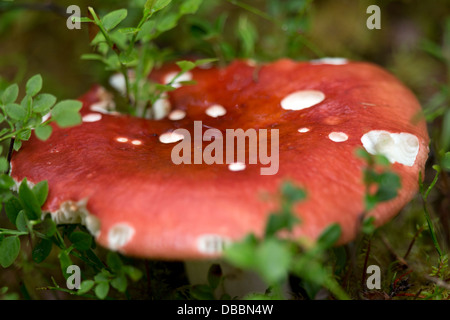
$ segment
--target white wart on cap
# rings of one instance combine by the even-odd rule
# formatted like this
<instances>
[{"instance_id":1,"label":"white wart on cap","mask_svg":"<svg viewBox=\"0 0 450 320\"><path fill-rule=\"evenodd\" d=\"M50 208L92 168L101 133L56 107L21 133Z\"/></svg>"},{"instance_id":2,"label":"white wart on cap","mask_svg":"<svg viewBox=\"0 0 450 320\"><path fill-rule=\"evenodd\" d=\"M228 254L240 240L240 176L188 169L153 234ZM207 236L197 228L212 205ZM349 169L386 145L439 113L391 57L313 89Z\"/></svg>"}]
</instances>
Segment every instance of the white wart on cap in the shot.
<instances>
[{"instance_id":1,"label":"white wart on cap","mask_svg":"<svg viewBox=\"0 0 450 320\"><path fill-rule=\"evenodd\" d=\"M380 154L386 156L391 163L395 163L396 162L408 166L413 166L419 151L419 140L415 135L408 133L393 133L381 130L373 130L365 134L361 137L361 141L366 151L373 155Z\"/></svg>"},{"instance_id":2,"label":"white wart on cap","mask_svg":"<svg viewBox=\"0 0 450 320\"><path fill-rule=\"evenodd\" d=\"M102 119L102 115L99 113L89 113L91 114L87 114L82 117L82 121L85 122L94 122L98 121Z\"/></svg>"},{"instance_id":3,"label":"white wart on cap","mask_svg":"<svg viewBox=\"0 0 450 320\"><path fill-rule=\"evenodd\" d=\"M301 90L292 93L285 97L281 102L281 107L286 110L302 110L316 105L320 103L325 99L325 95L323 92L316 90Z\"/></svg>"},{"instance_id":4,"label":"white wart on cap","mask_svg":"<svg viewBox=\"0 0 450 320\"><path fill-rule=\"evenodd\" d=\"M167 144L174 143L180 141L184 139L184 136L181 134L174 132L167 132L160 135L159 140L162 143Z\"/></svg>"},{"instance_id":5,"label":"white wart on cap","mask_svg":"<svg viewBox=\"0 0 450 320\"><path fill-rule=\"evenodd\" d=\"M324 64L333 65L344 65L348 63L348 61L346 58L336 57L327 57L319 59L311 60L310 63L314 65L320 65Z\"/></svg>"},{"instance_id":6,"label":"white wart on cap","mask_svg":"<svg viewBox=\"0 0 450 320\"><path fill-rule=\"evenodd\" d=\"M184 119L186 115L186 112L183 110L174 110L169 114L168 118L173 121L176 121Z\"/></svg>"},{"instance_id":7,"label":"white wart on cap","mask_svg":"<svg viewBox=\"0 0 450 320\"><path fill-rule=\"evenodd\" d=\"M206 110L206 114L211 117L216 118L225 115L227 111L226 110L222 105L215 104L211 106Z\"/></svg>"},{"instance_id":8,"label":"white wart on cap","mask_svg":"<svg viewBox=\"0 0 450 320\"><path fill-rule=\"evenodd\" d=\"M348 135L343 132L331 132L328 136L331 141L336 142L343 142L348 140Z\"/></svg>"},{"instance_id":9,"label":"white wart on cap","mask_svg":"<svg viewBox=\"0 0 450 320\"><path fill-rule=\"evenodd\" d=\"M119 249L128 243L132 238L135 232L134 228L124 223L114 225L109 231L108 234L108 240L109 248L113 250L115 250Z\"/></svg>"}]
</instances>

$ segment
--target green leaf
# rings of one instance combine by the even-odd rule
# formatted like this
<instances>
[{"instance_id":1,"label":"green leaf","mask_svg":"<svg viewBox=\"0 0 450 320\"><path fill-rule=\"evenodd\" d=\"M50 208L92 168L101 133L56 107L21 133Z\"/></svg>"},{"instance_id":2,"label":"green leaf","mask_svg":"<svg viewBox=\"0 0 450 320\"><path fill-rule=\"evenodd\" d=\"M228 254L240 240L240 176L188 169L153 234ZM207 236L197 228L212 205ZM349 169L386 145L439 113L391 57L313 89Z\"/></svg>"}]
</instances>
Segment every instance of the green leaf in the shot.
<instances>
[{"instance_id":1,"label":"green leaf","mask_svg":"<svg viewBox=\"0 0 450 320\"><path fill-rule=\"evenodd\" d=\"M396 173L390 172L385 172L379 175L379 186L376 195L378 201L381 202L390 200L396 197L399 189L401 188L400 177Z\"/></svg>"},{"instance_id":2,"label":"green leaf","mask_svg":"<svg viewBox=\"0 0 450 320\"><path fill-rule=\"evenodd\" d=\"M51 215L47 215L41 223L36 227L34 228L38 230L46 236L49 237L51 237L56 233L57 229L55 222L54 222L50 216Z\"/></svg>"},{"instance_id":3,"label":"green leaf","mask_svg":"<svg viewBox=\"0 0 450 320\"><path fill-rule=\"evenodd\" d=\"M19 88L17 84L13 84L8 87L5 90L2 95L2 103L6 105L6 104L10 104L15 102L18 96L19 90Z\"/></svg>"},{"instance_id":4,"label":"green leaf","mask_svg":"<svg viewBox=\"0 0 450 320\"><path fill-rule=\"evenodd\" d=\"M111 269L112 271L117 273L118 272L122 270L123 264L119 256L116 252L111 252L110 250L107 255L107 264Z\"/></svg>"},{"instance_id":5,"label":"green leaf","mask_svg":"<svg viewBox=\"0 0 450 320\"><path fill-rule=\"evenodd\" d=\"M27 94L22 100L20 104L23 109L26 110L27 115L30 115L32 110L32 106L33 100L32 96L31 96Z\"/></svg>"},{"instance_id":6,"label":"green leaf","mask_svg":"<svg viewBox=\"0 0 450 320\"><path fill-rule=\"evenodd\" d=\"M9 168L9 164L8 160L4 157L0 157L0 172L6 172Z\"/></svg>"},{"instance_id":7,"label":"green leaf","mask_svg":"<svg viewBox=\"0 0 450 320\"><path fill-rule=\"evenodd\" d=\"M14 181L9 175L5 174L0 174L0 189L7 189L9 190L13 185L14 187L15 183ZM4 159L7 161L5 157ZM0 160L2 159L1 157Z\"/></svg>"},{"instance_id":8,"label":"green leaf","mask_svg":"<svg viewBox=\"0 0 450 320\"><path fill-rule=\"evenodd\" d=\"M37 199L40 206L42 206L45 202L47 198L48 192L48 182L46 181L41 181L35 185L32 190L35 195L36 199Z\"/></svg>"},{"instance_id":9,"label":"green leaf","mask_svg":"<svg viewBox=\"0 0 450 320\"><path fill-rule=\"evenodd\" d=\"M20 140L25 141L29 140L31 136L31 129L24 129L26 130L22 130L17 134L16 138Z\"/></svg>"},{"instance_id":10,"label":"green leaf","mask_svg":"<svg viewBox=\"0 0 450 320\"><path fill-rule=\"evenodd\" d=\"M160 10L161 10L170 4L172 0L147 0L144 8L147 13L148 14L152 14Z\"/></svg>"},{"instance_id":11,"label":"green leaf","mask_svg":"<svg viewBox=\"0 0 450 320\"><path fill-rule=\"evenodd\" d=\"M159 91L164 92L173 91L177 89L178 88L176 88L171 85L166 85L158 84L159 83L155 84L155 89Z\"/></svg>"},{"instance_id":12,"label":"green leaf","mask_svg":"<svg viewBox=\"0 0 450 320\"><path fill-rule=\"evenodd\" d=\"M40 74L37 74L29 79L27 82L26 87L26 94L32 97L36 95L42 88L42 78Z\"/></svg>"},{"instance_id":13,"label":"green leaf","mask_svg":"<svg viewBox=\"0 0 450 320\"><path fill-rule=\"evenodd\" d=\"M103 61L104 59L104 57L100 55L96 54L83 54L81 57L82 60L92 60Z\"/></svg>"},{"instance_id":14,"label":"green leaf","mask_svg":"<svg viewBox=\"0 0 450 320\"><path fill-rule=\"evenodd\" d=\"M342 232L341 228L339 224L333 224L329 226L322 232L317 241L317 245L321 247L323 249L330 248L337 242L340 237Z\"/></svg>"},{"instance_id":15,"label":"green leaf","mask_svg":"<svg viewBox=\"0 0 450 320\"><path fill-rule=\"evenodd\" d=\"M77 231L72 233L69 238L75 248L81 251L85 251L89 249L91 247L92 243L92 237L88 234L84 232Z\"/></svg>"},{"instance_id":16,"label":"green leaf","mask_svg":"<svg viewBox=\"0 0 450 320\"><path fill-rule=\"evenodd\" d=\"M102 282L96 285L95 290L94 290L97 297L102 300L105 299L108 294L109 290L110 287L108 282Z\"/></svg>"},{"instance_id":17,"label":"green leaf","mask_svg":"<svg viewBox=\"0 0 450 320\"><path fill-rule=\"evenodd\" d=\"M77 292L78 295L82 295L90 291L93 287L95 283L94 281L90 280L84 280L86 281L82 281L80 285L80 289Z\"/></svg>"},{"instance_id":18,"label":"green leaf","mask_svg":"<svg viewBox=\"0 0 450 320\"><path fill-rule=\"evenodd\" d=\"M386 167L390 166L390 162L388 158L384 155L380 154L378 154L371 156L374 158L374 162L379 165Z\"/></svg>"},{"instance_id":19,"label":"green leaf","mask_svg":"<svg viewBox=\"0 0 450 320\"><path fill-rule=\"evenodd\" d=\"M10 103L12 104L7 104L5 107L6 114L11 118L15 120L24 121L27 115L27 110L21 105L14 103Z\"/></svg>"},{"instance_id":20,"label":"green leaf","mask_svg":"<svg viewBox=\"0 0 450 320\"><path fill-rule=\"evenodd\" d=\"M282 195L287 201L292 202L296 202L304 200L306 198L306 194L304 190L294 185L290 182L286 182L281 185L281 193Z\"/></svg>"},{"instance_id":21,"label":"green leaf","mask_svg":"<svg viewBox=\"0 0 450 320\"><path fill-rule=\"evenodd\" d=\"M135 282L141 279L143 275L142 271L132 266L123 266L123 271L128 275L131 280Z\"/></svg>"},{"instance_id":22,"label":"green leaf","mask_svg":"<svg viewBox=\"0 0 450 320\"><path fill-rule=\"evenodd\" d=\"M67 272L67 268L71 265L73 265L72 261L69 255L69 250L62 250L59 254L58 256L62 273L64 278L66 279L72 274L68 274Z\"/></svg>"},{"instance_id":23,"label":"green leaf","mask_svg":"<svg viewBox=\"0 0 450 320\"><path fill-rule=\"evenodd\" d=\"M51 240L47 239L40 239L40 240L35 246L33 249L32 254L33 261L37 263L40 263L46 259L49 255L52 249L53 243Z\"/></svg>"},{"instance_id":24,"label":"green leaf","mask_svg":"<svg viewBox=\"0 0 450 320\"><path fill-rule=\"evenodd\" d=\"M144 42L149 40L153 38L154 37L153 30L154 29L156 25L156 21L154 20L148 20L142 25L137 37L137 40L144 40Z\"/></svg>"},{"instance_id":25,"label":"green leaf","mask_svg":"<svg viewBox=\"0 0 450 320\"><path fill-rule=\"evenodd\" d=\"M128 284L128 282L125 276L125 275L122 274L112 280L111 281L111 286L116 289L120 292L123 293L126 291Z\"/></svg>"},{"instance_id":26,"label":"green leaf","mask_svg":"<svg viewBox=\"0 0 450 320\"><path fill-rule=\"evenodd\" d=\"M137 33L142 29L138 28L134 28L128 27L130 28L122 28L118 30L120 33L127 34L133 34Z\"/></svg>"},{"instance_id":27,"label":"green leaf","mask_svg":"<svg viewBox=\"0 0 450 320\"><path fill-rule=\"evenodd\" d=\"M224 255L226 259L234 265L241 268L250 268L254 266L255 262L255 256L257 241L254 235L249 235L242 241L233 243L225 248Z\"/></svg>"},{"instance_id":28,"label":"green leaf","mask_svg":"<svg viewBox=\"0 0 450 320\"><path fill-rule=\"evenodd\" d=\"M50 94L47 94L43 93L45 94L40 94L34 99L33 104L33 111L37 113L48 113L53 106L56 102L56 97Z\"/></svg>"},{"instance_id":29,"label":"green leaf","mask_svg":"<svg viewBox=\"0 0 450 320\"><path fill-rule=\"evenodd\" d=\"M180 6L179 10L179 14L181 15L192 14L196 13L203 0L184 0Z\"/></svg>"},{"instance_id":30,"label":"green leaf","mask_svg":"<svg viewBox=\"0 0 450 320\"><path fill-rule=\"evenodd\" d=\"M13 147L15 151L18 151L21 147L22 145L22 141L18 139L15 139L14 142Z\"/></svg>"},{"instance_id":31,"label":"green leaf","mask_svg":"<svg viewBox=\"0 0 450 320\"><path fill-rule=\"evenodd\" d=\"M180 67L180 68L183 73L193 69L197 66L196 65L194 62L188 61L179 61L175 63Z\"/></svg>"},{"instance_id":32,"label":"green leaf","mask_svg":"<svg viewBox=\"0 0 450 320\"><path fill-rule=\"evenodd\" d=\"M114 28L124 20L127 16L127 10L125 9L120 9L111 12L104 16L102 20L103 27L108 31L112 30Z\"/></svg>"},{"instance_id":33,"label":"green leaf","mask_svg":"<svg viewBox=\"0 0 450 320\"><path fill-rule=\"evenodd\" d=\"M38 200L32 190L28 187L27 180L28 179L24 179L20 185L19 190L19 199L22 206L25 210L26 216L31 220L36 220L40 217L41 213L40 205Z\"/></svg>"},{"instance_id":34,"label":"green leaf","mask_svg":"<svg viewBox=\"0 0 450 320\"><path fill-rule=\"evenodd\" d=\"M138 59L137 55L135 51L133 51L129 53L127 52L121 52L119 56L119 60L121 63L122 64L126 65L131 63L137 60Z\"/></svg>"},{"instance_id":35,"label":"green leaf","mask_svg":"<svg viewBox=\"0 0 450 320\"><path fill-rule=\"evenodd\" d=\"M156 25L156 29L161 33L167 31L176 27L178 19L178 17L177 15L173 13L169 13L160 19L159 23Z\"/></svg>"},{"instance_id":36,"label":"green leaf","mask_svg":"<svg viewBox=\"0 0 450 320\"><path fill-rule=\"evenodd\" d=\"M287 279L290 264L292 255L287 246L279 240L274 238L271 238L264 241L258 249L255 263L260 274L267 284L272 285L277 284Z\"/></svg>"},{"instance_id":37,"label":"green leaf","mask_svg":"<svg viewBox=\"0 0 450 320\"><path fill-rule=\"evenodd\" d=\"M88 23L92 23L95 22L95 21L89 18L85 17L72 17L72 22Z\"/></svg>"},{"instance_id":38,"label":"green leaf","mask_svg":"<svg viewBox=\"0 0 450 320\"><path fill-rule=\"evenodd\" d=\"M56 121L59 126L63 128L73 126L81 123L81 117L78 112L82 107L82 102L75 100L65 100L60 102L53 108L52 113L52 118Z\"/></svg>"},{"instance_id":39,"label":"green leaf","mask_svg":"<svg viewBox=\"0 0 450 320\"><path fill-rule=\"evenodd\" d=\"M375 230L376 228L374 223L375 221L375 217L371 216L363 220L362 227L362 231L363 233L368 235L372 234Z\"/></svg>"},{"instance_id":40,"label":"green leaf","mask_svg":"<svg viewBox=\"0 0 450 320\"><path fill-rule=\"evenodd\" d=\"M25 210L20 210L16 217L15 224L18 230L22 232L28 232L28 220L26 215Z\"/></svg>"},{"instance_id":41,"label":"green leaf","mask_svg":"<svg viewBox=\"0 0 450 320\"><path fill-rule=\"evenodd\" d=\"M97 268L100 269L104 267L104 264L94 252L92 249L90 249L86 251L85 252L86 255L92 263L94 266L95 264ZM94 244L95 246L95 241Z\"/></svg>"},{"instance_id":42,"label":"green leaf","mask_svg":"<svg viewBox=\"0 0 450 320\"><path fill-rule=\"evenodd\" d=\"M45 141L51 136L52 130L53 130L51 126L47 125L40 125L35 128L35 134L37 138L43 141Z\"/></svg>"},{"instance_id":43,"label":"green leaf","mask_svg":"<svg viewBox=\"0 0 450 320\"><path fill-rule=\"evenodd\" d=\"M11 236L9 237L3 238L0 242L0 265L4 268L6 268L12 265L16 259L19 254L20 248L20 241L18 237L19 236Z\"/></svg>"},{"instance_id":44,"label":"green leaf","mask_svg":"<svg viewBox=\"0 0 450 320\"><path fill-rule=\"evenodd\" d=\"M295 224L299 222L300 220L290 212L286 212L282 213L278 213L272 214L270 215L266 226L265 234L266 238L274 235L279 231L284 229L288 230L292 230L292 228Z\"/></svg>"},{"instance_id":45,"label":"green leaf","mask_svg":"<svg viewBox=\"0 0 450 320\"><path fill-rule=\"evenodd\" d=\"M102 270L102 271L96 275L95 276L94 278L95 282L99 283L103 282L107 282L109 281L109 277L111 274L107 270L103 269Z\"/></svg>"},{"instance_id":46,"label":"green leaf","mask_svg":"<svg viewBox=\"0 0 450 320\"><path fill-rule=\"evenodd\" d=\"M198 66L206 65L217 61L218 59L213 58L209 58L207 59L200 59L195 61L195 65Z\"/></svg>"},{"instance_id":47,"label":"green leaf","mask_svg":"<svg viewBox=\"0 0 450 320\"><path fill-rule=\"evenodd\" d=\"M444 156L442 161L442 165L445 170L450 170L450 152L446 152Z\"/></svg>"}]
</instances>

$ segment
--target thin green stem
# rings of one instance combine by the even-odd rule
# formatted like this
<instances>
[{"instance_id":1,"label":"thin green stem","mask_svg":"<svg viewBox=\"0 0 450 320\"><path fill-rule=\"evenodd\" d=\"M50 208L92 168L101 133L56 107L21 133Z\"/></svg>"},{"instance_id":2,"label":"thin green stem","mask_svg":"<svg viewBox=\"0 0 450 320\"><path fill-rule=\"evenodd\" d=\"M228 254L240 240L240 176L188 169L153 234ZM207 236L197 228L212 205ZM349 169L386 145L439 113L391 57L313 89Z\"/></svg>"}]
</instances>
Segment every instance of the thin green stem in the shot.
<instances>
[{"instance_id":1,"label":"thin green stem","mask_svg":"<svg viewBox=\"0 0 450 320\"><path fill-rule=\"evenodd\" d=\"M25 232L13 230L0 228L0 235L17 235L15 236L27 235L28 233L29 232Z\"/></svg>"},{"instance_id":2,"label":"thin green stem","mask_svg":"<svg viewBox=\"0 0 450 320\"><path fill-rule=\"evenodd\" d=\"M234 0L226 0L230 3L237 6L254 14L264 19L268 20L277 24L279 24L279 21L278 21L274 18L268 14L252 6L247 4L240 1Z\"/></svg>"},{"instance_id":3,"label":"thin green stem","mask_svg":"<svg viewBox=\"0 0 450 320\"><path fill-rule=\"evenodd\" d=\"M283 22L256 8L252 6L237 0L225 0L230 3L250 12L262 18L272 22L277 26L283 29ZM295 36L299 37L300 41L310 50L319 57L323 57L324 53L315 45L305 37L295 32Z\"/></svg>"},{"instance_id":4,"label":"thin green stem","mask_svg":"<svg viewBox=\"0 0 450 320\"><path fill-rule=\"evenodd\" d=\"M120 62L120 49L117 48L112 40L109 35L107 31L104 27L102 21L100 20L92 7L88 7L89 12L90 12L94 19L96 25L98 26L106 41L106 42L110 48L116 55L119 60L120 66L120 70L124 77L126 86L126 96L129 104L133 103L132 102L130 94L130 85L129 78L126 65Z\"/></svg>"},{"instance_id":5,"label":"thin green stem","mask_svg":"<svg viewBox=\"0 0 450 320\"><path fill-rule=\"evenodd\" d=\"M427 199L429 195L429 194L435 185L437 181L439 176L440 170L438 167L434 167L436 171L436 174L432 182L425 192L424 193L424 188L423 184L421 180L422 175L420 171L419 177L420 181L419 182L423 203L423 209L430 233L434 246L438 254L440 259L442 259L443 255L442 251L439 244L433 224L433 223L430 216L427 205Z\"/></svg>"},{"instance_id":6,"label":"thin green stem","mask_svg":"<svg viewBox=\"0 0 450 320\"><path fill-rule=\"evenodd\" d=\"M147 21L151 16L150 14L146 14L144 11L144 14L137 27L137 29L140 29L145 22L147 22ZM133 36L130 43L130 47L133 47L137 40L138 32L136 32Z\"/></svg>"}]
</instances>

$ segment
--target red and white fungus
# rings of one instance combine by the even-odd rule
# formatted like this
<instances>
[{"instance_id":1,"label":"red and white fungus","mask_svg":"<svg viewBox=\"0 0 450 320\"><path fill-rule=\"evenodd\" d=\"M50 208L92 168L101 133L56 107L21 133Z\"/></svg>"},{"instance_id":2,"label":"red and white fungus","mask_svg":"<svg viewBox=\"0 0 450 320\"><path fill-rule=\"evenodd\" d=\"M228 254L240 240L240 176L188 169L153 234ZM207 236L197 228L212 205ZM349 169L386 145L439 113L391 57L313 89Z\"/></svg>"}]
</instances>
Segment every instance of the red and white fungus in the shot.
<instances>
[{"instance_id":1,"label":"red and white fungus","mask_svg":"<svg viewBox=\"0 0 450 320\"><path fill-rule=\"evenodd\" d=\"M75 127L63 129L54 126L52 136L44 142L32 137L12 158L12 176L18 183L26 177L30 182L49 181L49 196L43 208L58 223L84 223L102 246L133 256L166 259L190 259L219 257L225 244L241 239L249 233L263 234L268 215L278 206L277 197L265 198L268 193L275 194L286 180L306 189L307 199L295 206L295 213L301 221L292 232L293 237L305 236L314 239L331 223L340 223L343 232L339 244L354 239L360 215L364 210L364 184L362 180L364 161L355 155L356 149L363 148L372 154L384 154L392 164L392 169L400 176L402 185L397 198L377 205L370 213L378 226L392 218L416 194L419 171L423 171L428 152L428 138L425 121L411 121L420 111L420 106L413 94L389 73L372 64L348 61L342 58L327 58L308 62L296 62L285 59L263 65L239 60L224 68L197 68L176 79L174 85L177 89L167 93L160 111L156 112L151 120L114 113L112 99L103 88L97 86L81 97L83 123ZM279 129L279 172L274 175L260 175L261 164L238 162L219 164L174 164L171 160L171 148L186 137L173 131L181 128L193 133L194 121L202 121L204 129L215 128L223 132L227 129ZM177 66L169 65L151 74L151 80L169 84L178 71ZM123 85L123 80L118 76L110 81L116 87ZM196 85L182 85L183 81L195 80Z\"/></svg>"}]
</instances>

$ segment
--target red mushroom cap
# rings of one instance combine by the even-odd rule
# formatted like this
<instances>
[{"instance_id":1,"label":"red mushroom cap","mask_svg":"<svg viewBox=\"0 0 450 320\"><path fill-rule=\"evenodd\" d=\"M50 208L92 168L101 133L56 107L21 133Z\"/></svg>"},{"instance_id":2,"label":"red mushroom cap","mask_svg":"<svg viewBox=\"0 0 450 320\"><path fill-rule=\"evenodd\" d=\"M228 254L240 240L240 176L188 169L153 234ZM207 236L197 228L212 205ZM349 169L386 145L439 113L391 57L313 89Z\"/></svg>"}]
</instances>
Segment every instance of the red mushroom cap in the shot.
<instances>
[{"instance_id":1,"label":"red mushroom cap","mask_svg":"<svg viewBox=\"0 0 450 320\"><path fill-rule=\"evenodd\" d=\"M346 61L341 59L306 62L283 60L256 67L244 61L235 62L226 68L193 69L188 76L198 84L178 88L168 94L172 112L162 120L149 120L106 112L105 91L97 86L79 99L83 102L83 125L62 129L55 126L52 136L45 143L32 137L12 159L12 176L17 182L27 177L30 182L49 180L49 195L43 209L49 211L57 222L84 222L94 234L101 245L134 256L170 259L211 257L219 255L221 246L226 242L240 239L251 232L261 236L268 216L278 203L264 200L264 194L276 192L284 181L289 180L307 191L307 199L296 206L295 211L302 221L293 231L293 236L307 236L315 238L330 224L339 222L343 231L340 243L350 241L354 236L359 217L364 210L364 185L362 179L363 161L355 155L355 149L363 147L370 153L384 153L393 164L392 168L401 178L402 187L395 199L378 205L370 214L376 218L376 224L381 225L394 216L417 191L418 174L424 167L428 151L428 138L425 122L413 123L412 119L421 109L414 95L389 73L372 64ZM209 128L216 128L225 134L227 129L279 129L279 168L275 175L262 175L260 169L268 166L260 163L208 164L173 164L170 153L181 137L172 131L185 128L194 137L194 121L202 121L203 133ZM178 70L173 65L152 74L153 79L164 83L169 73ZM203 141L202 150L210 143Z\"/></svg>"}]
</instances>

